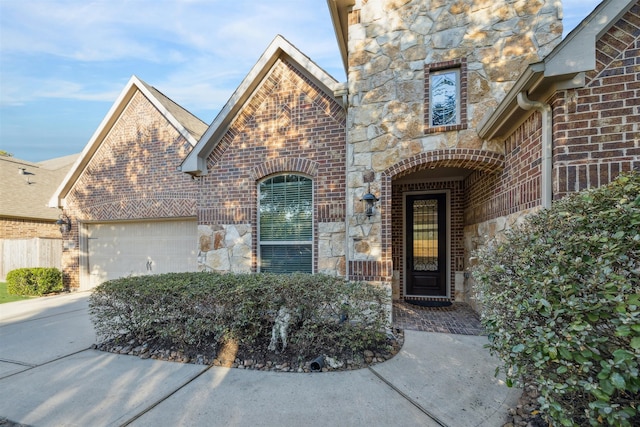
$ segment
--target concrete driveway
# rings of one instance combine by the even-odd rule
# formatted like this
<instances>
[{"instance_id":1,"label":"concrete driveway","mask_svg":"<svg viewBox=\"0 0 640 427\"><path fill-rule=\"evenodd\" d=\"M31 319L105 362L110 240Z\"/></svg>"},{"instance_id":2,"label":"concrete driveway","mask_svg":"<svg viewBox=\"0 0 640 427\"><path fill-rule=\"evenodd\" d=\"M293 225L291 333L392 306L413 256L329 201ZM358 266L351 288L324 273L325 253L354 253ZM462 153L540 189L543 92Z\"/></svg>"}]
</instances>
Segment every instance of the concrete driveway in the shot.
<instances>
[{"instance_id":1,"label":"concrete driveway","mask_svg":"<svg viewBox=\"0 0 640 427\"><path fill-rule=\"evenodd\" d=\"M88 292L0 304L0 416L19 423L35 426L298 426L477 426L496 427L505 423L508 408L515 405L521 391L507 388L501 379L493 376L497 363L483 347L487 337L405 331L405 343L400 353L387 362L356 371L306 374L263 372L167 362L101 352L90 349L96 338L88 313Z\"/></svg>"}]
</instances>

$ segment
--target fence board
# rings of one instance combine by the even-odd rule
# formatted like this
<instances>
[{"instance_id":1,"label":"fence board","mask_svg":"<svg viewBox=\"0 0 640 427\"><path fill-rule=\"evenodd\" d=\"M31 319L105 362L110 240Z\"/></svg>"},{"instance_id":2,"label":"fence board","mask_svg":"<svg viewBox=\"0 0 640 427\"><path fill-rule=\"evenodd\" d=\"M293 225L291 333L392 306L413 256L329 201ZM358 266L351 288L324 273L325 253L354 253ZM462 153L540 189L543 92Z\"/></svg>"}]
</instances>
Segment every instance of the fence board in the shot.
<instances>
[{"instance_id":1,"label":"fence board","mask_svg":"<svg viewBox=\"0 0 640 427\"><path fill-rule=\"evenodd\" d=\"M52 267L61 268L62 248L62 243L60 239L34 238L30 239L0 239L0 280L4 281L8 272L17 268L34 267Z\"/></svg>"}]
</instances>

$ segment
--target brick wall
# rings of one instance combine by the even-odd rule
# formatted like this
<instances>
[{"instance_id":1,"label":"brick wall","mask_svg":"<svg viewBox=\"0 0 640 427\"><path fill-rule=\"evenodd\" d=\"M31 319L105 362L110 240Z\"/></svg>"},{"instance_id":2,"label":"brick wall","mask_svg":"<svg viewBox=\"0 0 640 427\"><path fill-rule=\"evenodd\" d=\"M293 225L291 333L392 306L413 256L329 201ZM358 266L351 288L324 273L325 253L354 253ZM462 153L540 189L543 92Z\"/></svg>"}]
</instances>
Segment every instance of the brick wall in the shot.
<instances>
[{"instance_id":1,"label":"brick wall","mask_svg":"<svg viewBox=\"0 0 640 427\"><path fill-rule=\"evenodd\" d=\"M499 217L503 217L521 211L525 211L541 204L541 113L534 112L505 142L505 153L504 170L493 173L489 173L478 171L472 173L465 181L466 194L465 207L465 225L475 224Z\"/></svg>"},{"instance_id":2,"label":"brick wall","mask_svg":"<svg viewBox=\"0 0 640 427\"><path fill-rule=\"evenodd\" d=\"M463 236L464 208L465 193L462 181L443 181L439 182L425 182L393 184L392 209L392 250L393 270L397 272L400 285L399 293L401 300L404 296L404 263L405 259L404 252L404 231L403 227L404 193L411 192L425 192L450 191L450 253L450 267L451 301L455 298L453 288L455 281L455 272L462 270L464 253Z\"/></svg>"},{"instance_id":3,"label":"brick wall","mask_svg":"<svg viewBox=\"0 0 640 427\"><path fill-rule=\"evenodd\" d=\"M78 221L104 221L153 218L196 217L197 182L177 169L192 147L142 93L138 92L133 97L67 196L65 213L73 219L72 231L64 237L70 244L63 254L63 268L65 284L71 287L79 287L79 244Z\"/></svg>"},{"instance_id":4,"label":"brick wall","mask_svg":"<svg viewBox=\"0 0 640 427\"><path fill-rule=\"evenodd\" d=\"M311 176L314 184L314 216L317 232L317 223L345 221L345 112L332 98L323 92L293 66L281 58L274 64L273 68L208 158L208 175L200 177L200 195L198 205L199 223L205 225L252 224L252 236L257 236L257 185L260 180L275 173L292 172ZM252 271L257 269L256 259L257 243L254 237L252 244L253 258ZM318 253L316 234L314 238L314 253ZM318 267L317 255L313 271Z\"/></svg>"},{"instance_id":5,"label":"brick wall","mask_svg":"<svg viewBox=\"0 0 640 427\"><path fill-rule=\"evenodd\" d=\"M46 221L17 218L0 218L0 238L7 239L25 239L37 237L44 238L61 238L59 228L55 223L55 221Z\"/></svg>"},{"instance_id":6,"label":"brick wall","mask_svg":"<svg viewBox=\"0 0 640 427\"><path fill-rule=\"evenodd\" d=\"M640 4L636 3L629 11L596 42L596 69L586 74L586 87L575 90L569 90L557 93L553 102L554 116L554 197L559 198L571 192L606 184L612 180L622 171L640 168Z\"/></svg>"}]
</instances>

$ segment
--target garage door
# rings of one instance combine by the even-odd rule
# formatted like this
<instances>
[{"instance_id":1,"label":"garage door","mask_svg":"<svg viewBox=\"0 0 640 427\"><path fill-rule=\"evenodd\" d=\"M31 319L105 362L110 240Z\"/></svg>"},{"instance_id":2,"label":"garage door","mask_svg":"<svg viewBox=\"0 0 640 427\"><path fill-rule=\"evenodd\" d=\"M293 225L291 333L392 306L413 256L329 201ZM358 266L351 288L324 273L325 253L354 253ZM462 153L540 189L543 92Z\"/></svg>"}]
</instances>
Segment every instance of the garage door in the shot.
<instances>
[{"instance_id":1,"label":"garage door","mask_svg":"<svg viewBox=\"0 0 640 427\"><path fill-rule=\"evenodd\" d=\"M94 224L87 224L88 274L87 287L92 288L107 280L133 275L156 274L171 272L197 271L197 220L183 220L183 221L133 222Z\"/></svg>"}]
</instances>

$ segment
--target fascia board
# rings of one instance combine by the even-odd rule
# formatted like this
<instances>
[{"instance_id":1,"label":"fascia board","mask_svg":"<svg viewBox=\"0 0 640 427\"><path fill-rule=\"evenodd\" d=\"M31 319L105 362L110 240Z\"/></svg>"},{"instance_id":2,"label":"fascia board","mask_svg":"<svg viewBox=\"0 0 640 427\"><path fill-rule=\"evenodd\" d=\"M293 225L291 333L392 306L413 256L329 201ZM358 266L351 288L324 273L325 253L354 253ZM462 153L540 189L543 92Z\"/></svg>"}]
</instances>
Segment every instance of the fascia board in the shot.
<instances>
[{"instance_id":1,"label":"fascia board","mask_svg":"<svg viewBox=\"0 0 640 427\"><path fill-rule=\"evenodd\" d=\"M206 159L222 138L237 115L251 98L256 88L260 85L275 63L283 54L292 60L296 68L342 105L342 99L335 98L334 91L340 84L332 77L280 35L278 35L265 51L216 117L195 147L183 162L181 166L181 171L197 176L207 175Z\"/></svg>"},{"instance_id":2,"label":"fascia board","mask_svg":"<svg viewBox=\"0 0 640 427\"><path fill-rule=\"evenodd\" d=\"M546 65L545 76L557 76L588 71L596 68L596 53L595 44L597 39L614 23L635 4L636 0L606 0L601 3L573 30L565 38L544 60Z\"/></svg>"},{"instance_id":3,"label":"fascia board","mask_svg":"<svg viewBox=\"0 0 640 427\"><path fill-rule=\"evenodd\" d=\"M543 78L544 68L544 63L540 62L531 65L526 69L491 115L481 122L477 129L479 136L483 139L490 140L500 135L507 125L515 111L519 108L517 102L517 94L523 91L527 91Z\"/></svg>"},{"instance_id":4,"label":"fascia board","mask_svg":"<svg viewBox=\"0 0 640 427\"><path fill-rule=\"evenodd\" d=\"M543 61L530 65L523 73L493 113L478 126L478 133L481 138L488 140L505 135L531 113L520 109L517 103L517 93L524 91L533 99L545 102L556 90L583 87L585 82L584 72L595 69L596 40L615 22L635 4L635 0L605 0L566 37Z\"/></svg>"},{"instance_id":5,"label":"fascia board","mask_svg":"<svg viewBox=\"0 0 640 427\"><path fill-rule=\"evenodd\" d=\"M346 74L348 74L348 10L356 3L352 0L327 0L329 10L336 38L341 55L344 69Z\"/></svg>"},{"instance_id":6,"label":"fascia board","mask_svg":"<svg viewBox=\"0 0 640 427\"><path fill-rule=\"evenodd\" d=\"M109 132L135 93L140 88L135 84L140 81L134 76L132 76L100 124L65 177L52 197L49 201L48 206L53 208L64 207L64 197L78 178Z\"/></svg>"},{"instance_id":7,"label":"fascia board","mask_svg":"<svg viewBox=\"0 0 640 427\"><path fill-rule=\"evenodd\" d=\"M49 207L64 207L64 198L109 133L116 122L132 98L136 91L140 91L178 131L192 146L196 145L197 141L188 131L165 107L148 89L146 85L134 75L130 79L98 127L74 164L69 171L48 203Z\"/></svg>"},{"instance_id":8,"label":"fascia board","mask_svg":"<svg viewBox=\"0 0 640 427\"><path fill-rule=\"evenodd\" d=\"M197 145L197 141L191 134L159 100L148 90L147 86L140 81L135 75L131 78L135 80L135 84L137 87L143 94L155 107L188 142L193 146Z\"/></svg>"}]
</instances>

